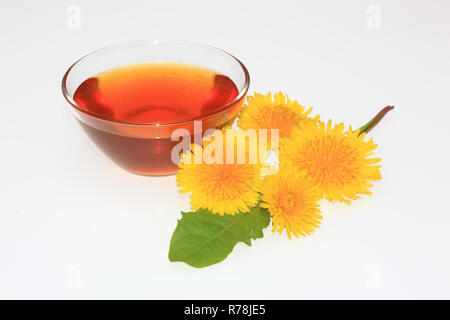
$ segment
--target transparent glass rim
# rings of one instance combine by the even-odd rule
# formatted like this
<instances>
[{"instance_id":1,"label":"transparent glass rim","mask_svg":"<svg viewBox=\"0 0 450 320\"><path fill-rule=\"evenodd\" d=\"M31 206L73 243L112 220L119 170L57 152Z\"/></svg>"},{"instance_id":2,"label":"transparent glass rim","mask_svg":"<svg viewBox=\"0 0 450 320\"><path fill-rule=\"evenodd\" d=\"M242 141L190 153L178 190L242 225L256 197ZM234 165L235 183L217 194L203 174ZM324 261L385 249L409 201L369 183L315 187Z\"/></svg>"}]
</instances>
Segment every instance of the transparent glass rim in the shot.
<instances>
[{"instance_id":1,"label":"transparent glass rim","mask_svg":"<svg viewBox=\"0 0 450 320\"><path fill-rule=\"evenodd\" d=\"M237 58L224 50L206 44L190 41L161 39L159 40L146 40L125 42L104 47L86 54L75 62L68 68L63 77L61 86L63 95L72 107L86 115L101 121L113 123L117 123L129 125L144 126L163 126L180 125L190 123L196 120L203 120L215 115L219 114L225 111L246 95L248 91L250 82L250 77L247 69L243 63ZM161 44L179 44L204 48L227 55L234 59L241 67L245 77L244 85L237 96L232 101L209 113L197 117L173 121L141 122L134 122L112 119L104 119L84 108L77 103L68 92L67 87L67 79L72 69L79 63L97 53L108 50L138 44L152 44L156 45Z\"/></svg>"}]
</instances>

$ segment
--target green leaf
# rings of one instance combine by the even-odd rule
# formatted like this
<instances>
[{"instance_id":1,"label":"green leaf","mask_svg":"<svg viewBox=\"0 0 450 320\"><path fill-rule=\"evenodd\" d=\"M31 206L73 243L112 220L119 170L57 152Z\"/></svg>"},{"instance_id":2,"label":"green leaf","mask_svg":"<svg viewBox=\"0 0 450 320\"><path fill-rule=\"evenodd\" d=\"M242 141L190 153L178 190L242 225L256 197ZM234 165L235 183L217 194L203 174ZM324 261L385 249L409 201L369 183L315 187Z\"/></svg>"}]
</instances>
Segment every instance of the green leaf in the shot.
<instances>
[{"instance_id":1,"label":"green leaf","mask_svg":"<svg viewBox=\"0 0 450 320\"><path fill-rule=\"evenodd\" d=\"M169 256L169 261L181 261L198 268L205 267L219 262L225 259L232 250L237 242L241 241L251 246L251 239L263 238L263 234L262 230L268 226L270 221L270 216L266 209L261 208L258 206L253 208L250 212L233 215L223 215L213 214L206 210L202 209L195 212L182 212L182 217L178 222L170 243Z\"/></svg>"}]
</instances>

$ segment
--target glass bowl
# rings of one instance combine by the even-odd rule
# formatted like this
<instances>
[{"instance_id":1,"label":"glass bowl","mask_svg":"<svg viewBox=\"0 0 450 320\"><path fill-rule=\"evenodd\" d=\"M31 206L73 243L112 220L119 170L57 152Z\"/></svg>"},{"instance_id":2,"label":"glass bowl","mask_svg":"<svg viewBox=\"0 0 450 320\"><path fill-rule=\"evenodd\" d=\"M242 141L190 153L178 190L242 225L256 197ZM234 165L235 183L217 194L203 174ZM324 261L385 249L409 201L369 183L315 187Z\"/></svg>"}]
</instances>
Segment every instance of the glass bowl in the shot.
<instances>
[{"instance_id":1,"label":"glass bowl","mask_svg":"<svg viewBox=\"0 0 450 320\"><path fill-rule=\"evenodd\" d=\"M104 48L93 52L76 61L66 72L62 81L62 90L65 98L71 106L80 125L95 144L111 159L121 167L134 173L146 175L166 175L175 173L178 169L177 162L172 155L172 150L182 136L174 139L173 134L177 132L185 132L193 142L194 127L198 130L200 122L201 128L200 135L208 129L221 128L232 123L239 112L242 106L249 87L249 74L243 63L230 54L220 49L207 45L186 41L159 40L155 41L143 41L120 44ZM130 122L106 118L83 107L74 100L74 94L82 82L100 73L121 67L152 62L184 63L212 70L231 79L238 89L238 95L230 102L196 118L192 118L173 121L145 122Z\"/></svg>"}]
</instances>

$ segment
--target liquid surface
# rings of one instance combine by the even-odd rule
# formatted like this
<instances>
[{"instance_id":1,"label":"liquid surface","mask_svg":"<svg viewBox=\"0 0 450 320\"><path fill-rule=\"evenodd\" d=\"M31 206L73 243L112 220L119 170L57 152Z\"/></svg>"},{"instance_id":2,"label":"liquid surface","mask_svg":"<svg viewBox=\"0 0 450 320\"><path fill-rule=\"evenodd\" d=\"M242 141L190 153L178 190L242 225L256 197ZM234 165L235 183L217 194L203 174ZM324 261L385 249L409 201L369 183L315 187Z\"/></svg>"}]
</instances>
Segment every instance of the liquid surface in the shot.
<instances>
[{"instance_id":1,"label":"liquid surface","mask_svg":"<svg viewBox=\"0 0 450 320\"><path fill-rule=\"evenodd\" d=\"M94 113L101 118L141 123L164 122L187 120L211 113L232 101L239 93L237 87L230 78L210 70L190 65L178 63L150 63L124 67L101 73L84 81L77 89L74 95L74 100L82 107Z\"/></svg>"}]
</instances>

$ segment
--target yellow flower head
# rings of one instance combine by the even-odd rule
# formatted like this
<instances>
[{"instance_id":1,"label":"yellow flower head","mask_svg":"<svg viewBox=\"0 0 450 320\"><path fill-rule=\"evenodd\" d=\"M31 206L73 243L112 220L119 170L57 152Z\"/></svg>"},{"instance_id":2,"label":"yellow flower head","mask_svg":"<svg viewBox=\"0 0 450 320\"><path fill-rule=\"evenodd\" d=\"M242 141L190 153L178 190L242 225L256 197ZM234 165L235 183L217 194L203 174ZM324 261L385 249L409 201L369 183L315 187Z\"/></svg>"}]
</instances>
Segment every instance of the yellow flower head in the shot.
<instances>
[{"instance_id":1,"label":"yellow flower head","mask_svg":"<svg viewBox=\"0 0 450 320\"><path fill-rule=\"evenodd\" d=\"M313 232L319 227L321 217L317 202L321 199L320 191L311 182L307 177L306 171L299 171L294 168L285 166L280 168L277 174L268 176L264 180L261 192L262 196L261 207L267 208L272 216L273 232L277 230L280 234L284 228L290 240L292 232L297 238L299 235L304 236Z\"/></svg>"},{"instance_id":2,"label":"yellow flower head","mask_svg":"<svg viewBox=\"0 0 450 320\"><path fill-rule=\"evenodd\" d=\"M247 102L239 116L238 121L238 126L243 129L267 129L269 138L270 136L270 129L278 129L280 138L290 136L292 127L297 125L302 122L316 122L320 117L310 118L309 115L312 111L312 107L307 110L296 101L291 101L287 96L280 92L274 95L273 100L271 92L266 95L255 93L254 96L247 97Z\"/></svg>"},{"instance_id":3,"label":"yellow flower head","mask_svg":"<svg viewBox=\"0 0 450 320\"><path fill-rule=\"evenodd\" d=\"M180 169L177 174L177 184L180 188L180 193L191 193L191 210L206 209L217 214L236 214L240 212L247 212L258 203L260 186L262 181L261 176L261 171L264 167L257 157L252 158L250 154L249 139L242 130L233 131L231 135L225 134L232 131L223 129L216 131L213 135L203 139L203 146L193 144L190 151L183 154L179 165ZM239 141L246 141L241 145Z\"/></svg>"},{"instance_id":4,"label":"yellow flower head","mask_svg":"<svg viewBox=\"0 0 450 320\"><path fill-rule=\"evenodd\" d=\"M336 200L350 204L350 199L357 199L359 194L372 194L367 188L372 186L371 181L381 179L380 165L374 165L382 160L378 158L370 158L377 145L372 140L364 141L365 133L358 136L359 130L353 131L351 127L346 132L343 123L332 126L331 119L326 125L320 121L318 125L312 124L305 124L294 129L290 139L283 139L280 143L281 154L280 163L288 163L300 170L306 170L308 176L321 191L325 198L331 201Z\"/></svg>"}]
</instances>

